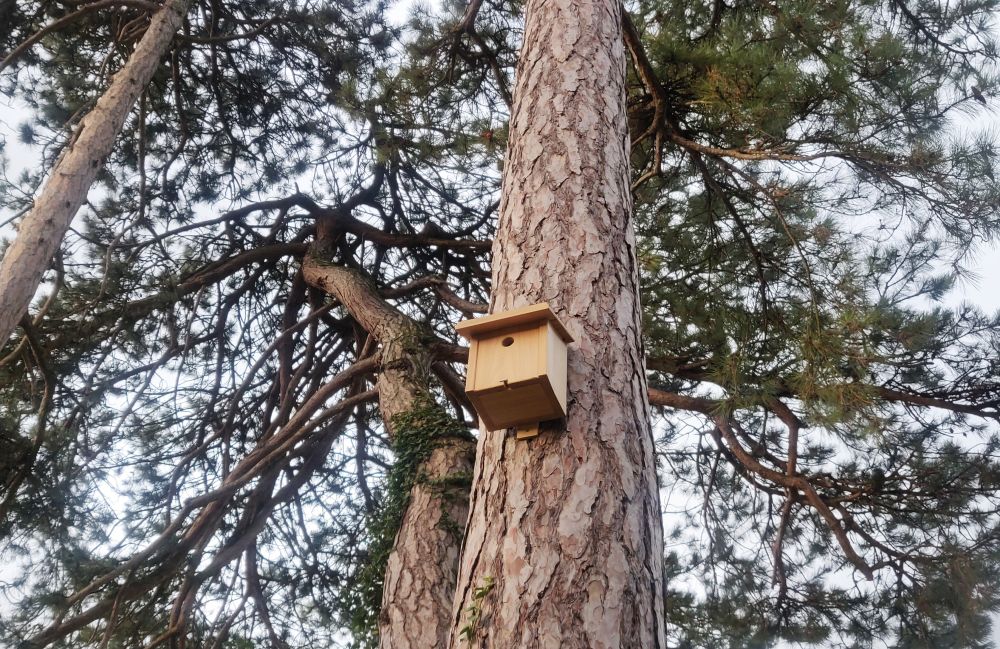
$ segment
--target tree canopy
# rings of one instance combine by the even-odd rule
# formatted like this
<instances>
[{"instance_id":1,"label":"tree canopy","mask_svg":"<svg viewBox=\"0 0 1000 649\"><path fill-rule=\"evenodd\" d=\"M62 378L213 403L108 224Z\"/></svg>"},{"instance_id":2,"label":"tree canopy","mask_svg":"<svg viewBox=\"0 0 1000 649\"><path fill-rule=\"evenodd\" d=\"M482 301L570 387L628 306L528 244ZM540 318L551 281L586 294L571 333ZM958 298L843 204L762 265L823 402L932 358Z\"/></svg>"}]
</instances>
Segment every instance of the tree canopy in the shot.
<instances>
[{"instance_id":1,"label":"tree canopy","mask_svg":"<svg viewBox=\"0 0 1000 649\"><path fill-rule=\"evenodd\" d=\"M405 25L392 23L386 3L347 0L193 1L181 31L143 94L15 337L0 348L0 589L0 642L30 647L193 646L237 648L371 645L386 556L425 439L390 439L373 392L380 336L302 274L311 243L322 240L325 262L357 273L418 326L441 427L476 427L462 388L465 354L452 330L456 320L485 312L510 100L522 26L520 3L486 0L413 8ZM673 647L758 647L784 640L819 647L989 647L989 615L1000 606L1000 317L955 299L956 289L973 274L975 249L994 241L1000 225L996 134L974 122L998 100L995 1L644 0L626 4L625 39L631 58L628 98L647 366L666 516L667 619ZM158 5L142 0L58 2L0 2L0 90L32 111L15 135L40 153L39 167L0 181L8 236L73 129L130 53Z\"/></svg>"}]
</instances>

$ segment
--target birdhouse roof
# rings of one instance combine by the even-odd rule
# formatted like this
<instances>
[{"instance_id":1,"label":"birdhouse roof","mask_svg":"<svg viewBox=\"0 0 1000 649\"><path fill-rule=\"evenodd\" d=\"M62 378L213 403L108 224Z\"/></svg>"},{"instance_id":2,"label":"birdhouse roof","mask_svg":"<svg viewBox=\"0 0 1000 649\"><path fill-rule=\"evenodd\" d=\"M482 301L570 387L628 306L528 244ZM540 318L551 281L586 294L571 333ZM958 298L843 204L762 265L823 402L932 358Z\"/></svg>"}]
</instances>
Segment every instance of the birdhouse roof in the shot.
<instances>
[{"instance_id":1,"label":"birdhouse roof","mask_svg":"<svg viewBox=\"0 0 1000 649\"><path fill-rule=\"evenodd\" d=\"M572 343L574 339L557 316L551 309L547 303L540 303L478 318L459 322L455 327L459 334L469 340L480 338L492 332L536 322L540 323L546 321L550 322L555 330L566 343Z\"/></svg>"}]
</instances>

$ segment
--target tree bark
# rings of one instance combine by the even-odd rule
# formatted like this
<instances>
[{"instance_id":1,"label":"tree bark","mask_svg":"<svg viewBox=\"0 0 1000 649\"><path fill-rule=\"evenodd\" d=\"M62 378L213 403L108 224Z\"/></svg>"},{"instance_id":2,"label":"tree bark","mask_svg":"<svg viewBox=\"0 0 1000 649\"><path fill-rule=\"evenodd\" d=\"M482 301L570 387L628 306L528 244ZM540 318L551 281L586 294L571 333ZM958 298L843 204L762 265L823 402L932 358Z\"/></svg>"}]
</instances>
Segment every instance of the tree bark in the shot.
<instances>
[{"instance_id":1,"label":"tree bark","mask_svg":"<svg viewBox=\"0 0 1000 649\"><path fill-rule=\"evenodd\" d=\"M409 493L408 503L386 565L379 623L380 649L423 649L446 646L451 624L450 615L458 566L462 529L468 516L468 477L471 473L475 454L475 443L468 437L448 436L432 440L433 449L417 469L418 478ZM378 385L381 414L393 443L398 440L407 417L433 403L431 388L431 367L434 360L425 343L428 336L423 327L382 299L368 280L356 271L322 262L311 254L306 257L303 268L306 281L336 297L352 315L381 345ZM459 430L465 428L461 421L453 420L452 427Z\"/></svg>"},{"instance_id":2,"label":"tree bark","mask_svg":"<svg viewBox=\"0 0 1000 649\"><path fill-rule=\"evenodd\" d=\"M621 5L615 0L528 0L523 48L518 65L509 150L505 161L499 229L493 245L492 312L548 301L578 342L569 347L569 400L567 421L543 424L538 438L518 442L510 431L484 431L480 438L454 610L450 647L601 649L664 647L661 519L640 332L637 267L628 178L628 138L625 108L625 60L620 21Z\"/></svg>"},{"instance_id":3,"label":"tree bark","mask_svg":"<svg viewBox=\"0 0 1000 649\"><path fill-rule=\"evenodd\" d=\"M19 224L17 237L4 255L0 269L0 348L4 345L27 310L34 295L74 216L86 199L90 188L115 142L133 105L148 84L187 12L189 0L168 0L155 15L135 50L91 111L84 117L70 142L61 154L32 209Z\"/></svg>"}]
</instances>

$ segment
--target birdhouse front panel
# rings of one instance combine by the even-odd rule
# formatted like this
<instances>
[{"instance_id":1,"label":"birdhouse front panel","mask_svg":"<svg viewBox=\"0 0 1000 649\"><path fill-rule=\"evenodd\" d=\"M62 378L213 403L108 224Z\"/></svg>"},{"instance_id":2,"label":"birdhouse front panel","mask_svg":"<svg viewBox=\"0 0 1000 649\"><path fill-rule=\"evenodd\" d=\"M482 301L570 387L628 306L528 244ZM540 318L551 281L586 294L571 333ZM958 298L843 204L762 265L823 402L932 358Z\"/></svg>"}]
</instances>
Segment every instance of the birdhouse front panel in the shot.
<instances>
[{"instance_id":1,"label":"birdhouse front panel","mask_svg":"<svg viewBox=\"0 0 1000 649\"><path fill-rule=\"evenodd\" d=\"M523 327L505 330L478 339L475 373L472 377L471 387L476 390L483 390L535 378L544 370L545 337L536 324L527 328Z\"/></svg>"},{"instance_id":2,"label":"birdhouse front panel","mask_svg":"<svg viewBox=\"0 0 1000 649\"><path fill-rule=\"evenodd\" d=\"M456 327L460 334L471 340L466 392L487 428L493 430L565 417L567 405L567 343L573 339L546 303L459 323Z\"/></svg>"}]
</instances>

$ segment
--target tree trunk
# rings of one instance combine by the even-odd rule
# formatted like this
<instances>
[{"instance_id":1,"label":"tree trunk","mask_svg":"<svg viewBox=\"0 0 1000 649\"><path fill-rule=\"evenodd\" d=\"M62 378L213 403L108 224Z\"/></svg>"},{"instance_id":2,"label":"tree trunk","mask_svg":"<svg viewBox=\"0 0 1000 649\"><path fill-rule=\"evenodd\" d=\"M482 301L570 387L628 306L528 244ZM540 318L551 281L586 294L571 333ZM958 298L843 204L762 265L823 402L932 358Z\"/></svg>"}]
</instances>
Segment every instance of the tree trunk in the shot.
<instances>
[{"instance_id":1,"label":"tree trunk","mask_svg":"<svg viewBox=\"0 0 1000 649\"><path fill-rule=\"evenodd\" d=\"M446 646L451 624L450 615L457 573L462 531L468 512L469 481L476 447L463 424L435 405L430 388L432 358L425 345L428 334L423 327L381 299L369 281L358 272L322 262L316 256L308 255L303 268L306 281L338 298L355 319L381 344L378 386L381 414L398 455L418 449L425 449L413 470L415 477L385 568L379 626L381 649L424 649Z\"/></svg>"},{"instance_id":2,"label":"tree trunk","mask_svg":"<svg viewBox=\"0 0 1000 649\"><path fill-rule=\"evenodd\" d=\"M0 269L0 348L4 345L27 310L33 297L75 214L84 201L105 159L109 155L133 105L148 84L187 12L189 0L168 0L155 15L135 50L91 111L84 117L69 144L61 154L32 209L19 224L17 237L4 255Z\"/></svg>"},{"instance_id":3,"label":"tree trunk","mask_svg":"<svg viewBox=\"0 0 1000 649\"><path fill-rule=\"evenodd\" d=\"M628 178L628 141L625 108L625 63L619 5L615 0L528 0L523 50L519 62L498 232L494 242L492 312L548 301L578 342L569 347L569 400L567 421L543 424L538 438L518 442L510 431L486 431L480 438L454 610L450 647L602 649L663 647L662 530L640 331L638 280Z\"/></svg>"}]
</instances>

